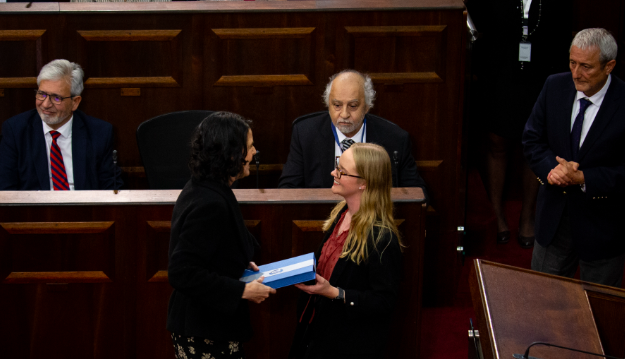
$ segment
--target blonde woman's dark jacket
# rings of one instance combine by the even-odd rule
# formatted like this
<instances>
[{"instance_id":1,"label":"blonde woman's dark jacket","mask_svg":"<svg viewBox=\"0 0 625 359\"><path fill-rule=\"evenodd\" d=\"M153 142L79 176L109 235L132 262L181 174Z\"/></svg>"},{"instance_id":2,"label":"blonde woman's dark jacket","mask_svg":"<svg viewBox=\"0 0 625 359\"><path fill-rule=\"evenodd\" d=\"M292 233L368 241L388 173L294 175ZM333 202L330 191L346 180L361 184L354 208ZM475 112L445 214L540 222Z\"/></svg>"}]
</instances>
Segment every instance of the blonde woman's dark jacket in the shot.
<instances>
[{"instance_id":1,"label":"blonde woman's dark jacket","mask_svg":"<svg viewBox=\"0 0 625 359\"><path fill-rule=\"evenodd\" d=\"M378 229L368 238L369 259L359 265L347 258L339 258L329 279L331 285L345 290L346 302L333 300L321 296L302 293L298 301L297 317L298 323L289 358L383 358L394 309L398 298L402 273L402 255L398 240L390 231L386 231L375 247L373 240L377 237ZM315 254L318 259L324 245L332 233L341 214L340 213ZM308 324L314 307L315 314L312 323Z\"/></svg>"}]
</instances>

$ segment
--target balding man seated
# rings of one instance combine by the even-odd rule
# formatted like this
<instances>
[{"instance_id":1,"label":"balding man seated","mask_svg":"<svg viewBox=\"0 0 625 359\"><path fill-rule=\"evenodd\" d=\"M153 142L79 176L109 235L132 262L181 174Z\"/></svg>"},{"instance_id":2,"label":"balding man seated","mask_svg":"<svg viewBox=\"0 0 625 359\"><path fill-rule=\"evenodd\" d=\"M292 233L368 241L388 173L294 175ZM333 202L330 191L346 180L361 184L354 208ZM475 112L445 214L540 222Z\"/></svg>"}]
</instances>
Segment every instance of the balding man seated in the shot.
<instances>
[{"instance_id":1,"label":"balding man seated","mask_svg":"<svg viewBox=\"0 0 625 359\"><path fill-rule=\"evenodd\" d=\"M373 106L375 95L371 78L354 70L345 70L332 76L323 95L328 111L320 115L301 118L294 123L289 154L279 182L279 188L330 188L334 182L330 172L334 169L336 157L356 142L375 143L384 147L388 153L393 167L393 184L397 187L421 187L426 195L425 183L418 173L416 163L411 153L412 146L408 133L395 124L379 117L366 114Z\"/></svg>"},{"instance_id":2,"label":"balding man seated","mask_svg":"<svg viewBox=\"0 0 625 359\"><path fill-rule=\"evenodd\" d=\"M83 88L83 71L79 65L65 60L55 60L43 66L37 79L38 88L35 92L36 108L10 118L3 123L2 130L3 139L0 143L0 190L90 190L119 188L123 183L120 177L120 170L114 163L112 158L113 144L113 128L111 124L87 115L77 109L82 99L81 95Z\"/></svg>"}]
</instances>

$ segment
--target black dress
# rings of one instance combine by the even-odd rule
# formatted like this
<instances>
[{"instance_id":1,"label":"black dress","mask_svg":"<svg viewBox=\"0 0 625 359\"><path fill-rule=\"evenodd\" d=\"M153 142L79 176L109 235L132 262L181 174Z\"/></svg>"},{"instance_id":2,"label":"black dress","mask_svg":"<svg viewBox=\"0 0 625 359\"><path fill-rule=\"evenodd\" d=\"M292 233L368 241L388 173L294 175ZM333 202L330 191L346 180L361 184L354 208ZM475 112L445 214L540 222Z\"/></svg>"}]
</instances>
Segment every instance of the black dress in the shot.
<instances>
[{"instance_id":1,"label":"black dress","mask_svg":"<svg viewBox=\"0 0 625 359\"><path fill-rule=\"evenodd\" d=\"M522 39L522 0L467 0L467 7L480 35L473 48L473 71L477 79L473 96L474 114L482 123L485 130L509 139L520 140L524 127L547 77L552 74L568 71L568 51L572 37L571 28L572 2L565 0L533 0L530 7L528 28L530 34L527 40L531 43L531 62L525 62L522 69L519 60L519 44Z\"/></svg>"},{"instance_id":2,"label":"black dress","mask_svg":"<svg viewBox=\"0 0 625 359\"><path fill-rule=\"evenodd\" d=\"M193 179L186 184L177 201L173 211L169 252L169 265L168 269L169 281L174 289L169 302L167 328L171 333L184 337L193 337L195 341L240 342L250 340L252 333L247 300L241 299L246 284L238 280L260 246L245 226L238 203L231 189L221 183L210 181L201 181Z\"/></svg>"}]
</instances>

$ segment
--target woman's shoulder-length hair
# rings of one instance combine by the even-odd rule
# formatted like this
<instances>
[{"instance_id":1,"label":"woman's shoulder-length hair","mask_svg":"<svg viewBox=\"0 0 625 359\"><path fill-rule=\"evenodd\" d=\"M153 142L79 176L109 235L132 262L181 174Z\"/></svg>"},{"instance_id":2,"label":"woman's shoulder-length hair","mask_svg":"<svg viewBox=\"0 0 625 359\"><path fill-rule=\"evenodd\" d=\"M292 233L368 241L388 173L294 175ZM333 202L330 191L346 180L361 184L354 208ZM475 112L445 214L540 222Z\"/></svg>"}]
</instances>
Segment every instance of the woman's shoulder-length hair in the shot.
<instances>
[{"instance_id":1,"label":"woman's shoulder-length hair","mask_svg":"<svg viewBox=\"0 0 625 359\"><path fill-rule=\"evenodd\" d=\"M241 173L246 162L248 133L252 122L237 114L229 112L215 112L203 120L194 131L191 141L191 157L189 161L189 167L193 178L201 180L213 180L228 185L231 178L235 177Z\"/></svg>"}]
</instances>

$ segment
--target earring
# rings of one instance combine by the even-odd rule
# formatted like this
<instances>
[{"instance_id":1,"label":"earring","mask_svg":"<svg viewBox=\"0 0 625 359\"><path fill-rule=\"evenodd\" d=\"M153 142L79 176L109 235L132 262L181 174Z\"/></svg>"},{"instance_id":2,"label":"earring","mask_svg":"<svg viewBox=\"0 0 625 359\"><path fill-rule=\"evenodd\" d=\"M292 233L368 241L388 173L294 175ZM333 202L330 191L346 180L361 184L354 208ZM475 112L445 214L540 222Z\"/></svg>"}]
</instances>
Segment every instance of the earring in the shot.
<instances>
[{"instance_id":1,"label":"earring","mask_svg":"<svg viewBox=\"0 0 625 359\"><path fill-rule=\"evenodd\" d=\"M364 189L362 188L364 187L359 187L360 190Z\"/></svg>"}]
</instances>

